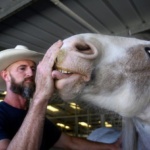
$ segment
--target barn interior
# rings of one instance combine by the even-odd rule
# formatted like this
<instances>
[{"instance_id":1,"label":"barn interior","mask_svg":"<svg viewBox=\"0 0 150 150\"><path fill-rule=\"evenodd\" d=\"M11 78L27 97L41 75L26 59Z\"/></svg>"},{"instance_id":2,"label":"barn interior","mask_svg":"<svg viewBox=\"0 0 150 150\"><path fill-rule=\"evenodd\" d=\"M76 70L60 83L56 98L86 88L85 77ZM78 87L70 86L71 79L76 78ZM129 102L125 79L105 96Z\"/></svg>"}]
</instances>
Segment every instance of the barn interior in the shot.
<instances>
[{"instance_id":1,"label":"barn interior","mask_svg":"<svg viewBox=\"0 0 150 150\"><path fill-rule=\"evenodd\" d=\"M75 34L86 33L100 33L109 35L113 35L131 37L135 37L148 40L150 39L150 0L0 0L0 50L12 48L18 45L25 45L30 49L38 52L45 53L48 48L55 42L60 39L64 39ZM74 136L86 138L94 129L101 127L112 127L120 130L122 127L122 117L115 113L86 103L80 99L74 99L70 102L64 102L56 95L53 100L51 100L47 108L47 117L59 127L62 131ZM0 98L2 101L6 93L5 91L1 91Z\"/></svg>"}]
</instances>

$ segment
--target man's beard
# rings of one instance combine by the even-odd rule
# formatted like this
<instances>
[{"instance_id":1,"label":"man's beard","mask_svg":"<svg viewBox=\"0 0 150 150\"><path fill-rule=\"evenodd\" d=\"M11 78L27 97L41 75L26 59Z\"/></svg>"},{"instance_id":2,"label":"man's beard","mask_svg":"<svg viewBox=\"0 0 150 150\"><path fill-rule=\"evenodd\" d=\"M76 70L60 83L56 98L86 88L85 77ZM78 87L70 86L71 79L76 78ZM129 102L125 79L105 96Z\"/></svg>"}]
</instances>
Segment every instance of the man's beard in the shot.
<instances>
[{"instance_id":1,"label":"man's beard","mask_svg":"<svg viewBox=\"0 0 150 150\"><path fill-rule=\"evenodd\" d=\"M27 84L25 84L25 81L29 79L30 78L26 78L23 82L19 83L16 83L15 79L11 76L11 84L10 88L12 91L13 92L19 95L20 95L27 100L30 100L33 96L35 89L35 84L33 81L31 84L31 82Z\"/></svg>"}]
</instances>

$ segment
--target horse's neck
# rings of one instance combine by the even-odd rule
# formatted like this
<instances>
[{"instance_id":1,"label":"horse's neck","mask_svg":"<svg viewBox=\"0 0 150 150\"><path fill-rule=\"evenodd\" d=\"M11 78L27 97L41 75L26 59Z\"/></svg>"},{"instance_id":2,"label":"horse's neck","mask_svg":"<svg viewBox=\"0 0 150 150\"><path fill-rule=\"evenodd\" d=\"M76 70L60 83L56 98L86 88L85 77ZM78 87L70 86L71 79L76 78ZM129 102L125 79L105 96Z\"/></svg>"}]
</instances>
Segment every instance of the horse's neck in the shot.
<instances>
[{"instance_id":1,"label":"horse's neck","mask_svg":"<svg viewBox=\"0 0 150 150\"><path fill-rule=\"evenodd\" d=\"M149 141L150 137L150 125L149 121L144 121L138 118L134 118L133 121L136 128L136 130L138 134L138 150L149 150L150 148L150 139Z\"/></svg>"}]
</instances>

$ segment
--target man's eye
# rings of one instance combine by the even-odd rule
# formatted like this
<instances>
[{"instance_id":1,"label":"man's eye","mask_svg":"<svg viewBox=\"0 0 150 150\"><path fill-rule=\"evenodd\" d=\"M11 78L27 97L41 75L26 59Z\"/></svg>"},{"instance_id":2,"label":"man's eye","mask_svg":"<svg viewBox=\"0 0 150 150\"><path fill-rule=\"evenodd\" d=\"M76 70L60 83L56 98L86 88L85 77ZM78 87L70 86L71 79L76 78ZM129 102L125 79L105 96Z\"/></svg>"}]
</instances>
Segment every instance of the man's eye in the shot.
<instances>
[{"instance_id":1,"label":"man's eye","mask_svg":"<svg viewBox=\"0 0 150 150\"><path fill-rule=\"evenodd\" d=\"M24 71L25 69L25 67L20 67L19 70Z\"/></svg>"}]
</instances>

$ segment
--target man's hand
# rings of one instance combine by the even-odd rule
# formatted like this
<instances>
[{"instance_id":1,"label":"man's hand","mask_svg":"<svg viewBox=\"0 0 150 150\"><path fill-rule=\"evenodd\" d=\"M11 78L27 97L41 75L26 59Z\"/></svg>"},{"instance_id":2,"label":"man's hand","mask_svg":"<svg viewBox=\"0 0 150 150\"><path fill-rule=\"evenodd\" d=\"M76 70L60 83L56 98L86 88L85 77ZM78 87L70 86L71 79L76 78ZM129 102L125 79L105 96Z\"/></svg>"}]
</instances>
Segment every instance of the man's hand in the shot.
<instances>
[{"instance_id":1,"label":"man's hand","mask_svg":"<svg viewBox=\"0 0 150 150\"><path fill-rule=\"evenodd\" d=\"M59 50L62 45L62 41L59 40L59 41L55 43L48 49L41 62L38 64L37 69L35 81L36 83L36 91L34 95L37 97L42 97L47 100L48 99L53 95L54 89L54 83L53 79L51 75L55 60L57 56Z\"/></svg>"}]
</instances>

